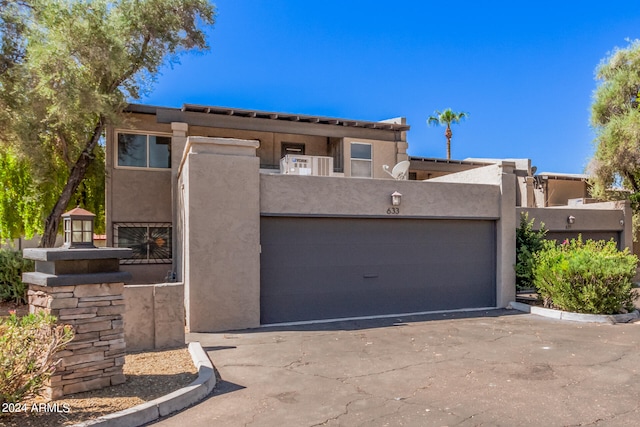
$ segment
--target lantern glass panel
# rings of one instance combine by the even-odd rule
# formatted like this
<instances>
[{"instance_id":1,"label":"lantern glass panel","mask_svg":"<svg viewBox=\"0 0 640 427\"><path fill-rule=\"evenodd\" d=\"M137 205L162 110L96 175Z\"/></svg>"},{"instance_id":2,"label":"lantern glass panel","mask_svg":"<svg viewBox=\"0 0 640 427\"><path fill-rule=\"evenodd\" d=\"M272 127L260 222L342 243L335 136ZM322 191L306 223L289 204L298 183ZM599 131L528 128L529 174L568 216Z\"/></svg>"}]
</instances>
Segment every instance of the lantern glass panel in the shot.
<instances>
[{"instance_id":1,"label":"lantern glass panel","mask_svg":"<svg viewBox=\"0 0 640 427\"><path fill-rule=\"evenodd\" d=\"M74 231L72 234L72 240L74 243L81 242L82 240L82 232L80 231Z\"/></svg>"},{"instance_id":2,"label":"lantern glass panel","mask_svg":"<svg viewBox=\"0 0 640 427\"><path fill-rule=\"evenodd\" d=\"M92 221L90 220L84 220L83 223L83 230L86 231L90 231L92 228Z\"/></svg>"},{"instance_id":3,"label":"lantern glass panel","mask_svg":"<svg viewBox=\"0 0 640 427\"><path fill-rule=\"evenodd\" d=\"M75 231L82 231L82 221L80 220L72 220L72 230Z\"/></svg>"},{"instance_id":4,"label":"lantern glass panel","mask_svg":"<svg viewBox=\"0 0 640 427\"><path fill-rule=\"evenodd\" d=\"M84 231L83 234L83 242L88 243L92 242L92 235L91 231Z\"/></svg>"}]
</instances>

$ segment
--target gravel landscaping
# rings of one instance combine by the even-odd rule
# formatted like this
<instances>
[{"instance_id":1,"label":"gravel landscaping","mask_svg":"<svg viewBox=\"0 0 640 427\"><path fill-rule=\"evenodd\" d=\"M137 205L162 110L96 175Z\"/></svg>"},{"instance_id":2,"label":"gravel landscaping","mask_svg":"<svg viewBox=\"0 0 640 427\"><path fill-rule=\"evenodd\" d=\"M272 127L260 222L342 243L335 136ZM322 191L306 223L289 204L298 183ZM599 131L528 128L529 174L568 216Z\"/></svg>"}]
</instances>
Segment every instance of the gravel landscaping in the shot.
<instances>
[{"instance_id":1,"label":"gravel landscaping","mask_svg":"<svg viewBox=\"0 0 640 427\"><path fill-rule=\"evenodd\" d=\"M26 403L26 411L0 416L0 425L10 427L49 427L70 425L129 408L160 397L187 385L197 378L197 371L186 347L179 349L129 354L125 358L124 372L128 380L123 384L99 390L75 394L49 403L49 409L41 404L45 402L39 398Z\"/></svg>"}]
</instances>

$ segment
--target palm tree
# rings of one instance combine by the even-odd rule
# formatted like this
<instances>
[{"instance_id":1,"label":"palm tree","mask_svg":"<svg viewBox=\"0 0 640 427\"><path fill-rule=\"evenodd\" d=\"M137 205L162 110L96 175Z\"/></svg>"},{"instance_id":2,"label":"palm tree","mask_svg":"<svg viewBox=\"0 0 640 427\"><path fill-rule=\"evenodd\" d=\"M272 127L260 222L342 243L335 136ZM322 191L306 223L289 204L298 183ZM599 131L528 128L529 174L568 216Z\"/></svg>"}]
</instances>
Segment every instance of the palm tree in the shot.
<instances>
[{"instance_id":1,"label":"palm tree","mask_svg":"<svg viewBox=\"0 0 640 427\"><path fill-rule=\"evenodd\" d=\"M427 122L430 125L446 125L445 137L447 138L447 160L451 159L451 147L450 140L451 142L452 133L450 125L453 123L458 123L464 118L468 117L468 113L462 112L457 113L453 112L451 108L447 108L447 109L441 112L436 110L435 115L428 117Z\"/></svg>"}]
</instances>

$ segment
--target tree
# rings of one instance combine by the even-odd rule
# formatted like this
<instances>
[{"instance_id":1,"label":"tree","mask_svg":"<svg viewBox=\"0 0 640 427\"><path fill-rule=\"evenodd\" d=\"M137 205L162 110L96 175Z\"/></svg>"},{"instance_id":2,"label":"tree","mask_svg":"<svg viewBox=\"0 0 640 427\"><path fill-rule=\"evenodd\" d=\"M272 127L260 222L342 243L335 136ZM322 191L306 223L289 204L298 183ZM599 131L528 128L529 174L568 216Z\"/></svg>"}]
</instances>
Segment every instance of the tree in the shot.
<instances>
[{"instance_id":1,"label":"tree","mask_svg":"<svg viewBox=\"0 0 640 427\"><path fill-rule=\"evenodd\" d=\"M595 145L596 151L589 165L589 169L592 176L592 192L594 196L604 199L630 198L634 214L634 225L638 226L636 219L640 205L640 104L639 100L640 90L640 41L636 40L623 49L617 48L599 64L596 70L596 77L599 83L594 93L591 111L591 124L596 133ZM623 188L632 193L613 191L614 187Z\"/></svg>"},{"instance_id":2,"label":"tree","mask_svg":"<svg viewBox=\"0 0 640 427\"><path fill-rule=\"evenodd\" d=\"M451 139L452 137L451 124L456 123L460 123L460 121L468 117L468 113L462 112L457 113L453 112L451 108L447 108L447 109L441 112L436 110L433 116L428 117L427 122L430 125L442 126L446 126L445 135L447 139L447 159L451 159Z\"/></svg>"},{"instance_id":3,"label":"tree","mask_svg":"<svg viewBox=\"0 0 640 427\"><path fill-rule=\"evenodd\" d=\"M167 63L176 63L179 55L188 51L208 49L204 30L214 22L214 7L206 0L36 0L8 1L11 11L3 9L8 0L0 0L3 11L0 15L1 46L0 71L0 126L8 130L0 135L0 145L7 150L9 146L16 157L27 164L37 192L55 191L55 197L47 201L41 246L53 247L59 227L61 214L70 207L71 202L83 198L82 184L100 152L100 142L106 126L124 122L123 110L129 102L148 92L161 67ZM84 196L90 187L84 185Z\"/></svg>"}]
</instances>

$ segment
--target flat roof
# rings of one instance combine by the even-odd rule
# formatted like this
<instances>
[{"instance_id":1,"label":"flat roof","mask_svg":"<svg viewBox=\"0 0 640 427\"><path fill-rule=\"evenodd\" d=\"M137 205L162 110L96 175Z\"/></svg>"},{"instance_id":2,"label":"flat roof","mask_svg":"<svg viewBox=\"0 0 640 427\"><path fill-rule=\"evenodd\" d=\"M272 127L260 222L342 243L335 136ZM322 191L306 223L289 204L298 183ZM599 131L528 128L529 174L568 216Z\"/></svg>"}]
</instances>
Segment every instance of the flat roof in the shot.
<instances>
[{"instance_id":1,"label":"flat roof","mask_svg":"<svg viewBox=\"0 0 640 427\"><path fill-rule=\"evenodd\" d=\"M416 161L432 163L444 163L453 164L468 165L472 165L487 166L493 164L493 163L482 162L473 160L459 160L436 158L431 158L416 156L409 156L409 161Z\"/></svg>"},{"instance_id":2,"label":"flat roof","mask_svg":"<svg viewBox=\"0 0 640 427\"><path fill-rule=\"evenodd\" d=\"M550 172L540 172L536 174L536 176L565 180L585 180L589 179L589 175L583 174L558 173Z\"/></svg>"},{"instance_id":3,"label":"flat roof","mask_svg":"<svg viewBox=\"0 0 640 427\"><path fill-rule=\"evenodd\" d=\"M251 118L255 118L293 122L300 122L339 126L398 131L409 131L410 125L385 122L379 122L317 116L287 113L232 108L230 107L210 106L191 104L183 104L182 108L177 108L163 107L140 104L129 104L125 111L130 112L146 114L156 114L158 109L200 113L225 116L233 116Z\"/></svg>"}]
</instances>

